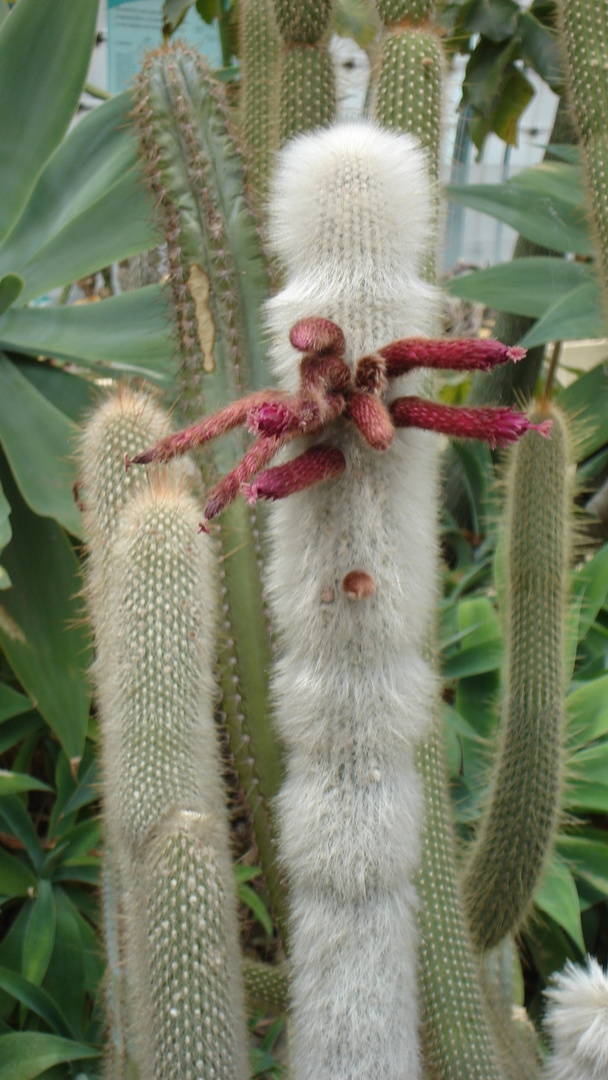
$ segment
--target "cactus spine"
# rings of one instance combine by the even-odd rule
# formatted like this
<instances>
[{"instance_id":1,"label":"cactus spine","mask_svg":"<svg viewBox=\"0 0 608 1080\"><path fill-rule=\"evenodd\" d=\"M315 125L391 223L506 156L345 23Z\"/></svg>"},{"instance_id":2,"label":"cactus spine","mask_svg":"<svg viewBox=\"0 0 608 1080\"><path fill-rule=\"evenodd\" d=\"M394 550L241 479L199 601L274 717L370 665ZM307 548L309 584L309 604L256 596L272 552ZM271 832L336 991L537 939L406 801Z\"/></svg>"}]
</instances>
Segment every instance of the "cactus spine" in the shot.
<instances>
[{"instance_id":1,"label":"cactus spine","mask_svg":"<svg viewBox=\"0 0 608 1080\"><path fill-rule=\"evenodd\" d=\"M186 419L198 419L239 396L242 390L264 384L265 349L261 330L261 311L269 284L257 227L244 195L244 165L230 128L223 88L213 80L198 54L178 44L149 55L138 80L135 116L147 182L158 203L168 245L171 285L180 333L182 413ZM227 730L238 775L252 814L256 842L275 915L282 927L284 898L275 856L269 805L281 779L278 749L270 734L266 709L270 645L259 574L259 539L251 513L240 503L227 513L220 528L221 650L218 660ZM244 446L240 433L218 443L212 456L205 456L204 479L208 486L235 463Z\"/></svg>"},{"instance_id":2,"label":"cactus spine","mask_svg":"<svg viewBox=\"0 0 608 1080\"><path fill-rule=\"evenodd\" d=\"M124 480L124 446L142 447L152 427L167 431L167 419L142 396L122 391L95 415L82 440L82 473L90 547L89 601L97 638L96 676L104 737L105 806L110 851L119 886L125 926L127 986L139 1074L161 1079L178 1075L195 1080L213 1076L242 1080L247 1076L246 1035L238 951L235 902L213 709L214 687L212 678L214 605L210 543L195 536L200 510L188 490L186 466Z\"/></svg>"},{"instance_id":3,"label":"cactus spine","mask_svg":"<svg viewBox=\"0 0 608 1080\"><path fill-rule=\"evenodd\" d=\"M379 1076L412 1080L420 1076L416 975L416 900L413 880L419 858L423 795L414 762L415 747L431 722L439 686L423 655L432 626L437 587L436 456L432 438L421 432L398 434L384 455L368 449L356 432L343 426L330 435L348 462L342 478L292 497L272 510L274 556L270 574L275 615L285 651L275 673L276 721L287 748L287 779L280 797L283 855L290 879L294 1076L299 1080L357 1080ZM271 211L271 235L286 272L285 287L269 304L274 369L283 388L294 389L300 365L287 335L296 319L308 313L333 319L344 331L349 364L395 334L429 334L436 316L436 294L418 275L418 259L427 234L429 209L424 162L412 139L362 124L337 126L322 134L301 137L283 151ZM362 570L373 578L374 593L358 600L348 597L343 581L352 570ZM420 375L413 375L394 392L420 385Z\"/></svg>"},{"instance_id":4,"label":"cactus spine","mask_svg":"<svg viewBox=\"0 0 608 1080\"><path fill-rule=\"evenodd\" d=\"M336 106L335 75L332 61L326 48L324 39L331 14L332 0L274 0L274 9L282 40L280 86L280 144L294 135L312 128L329 124L335 116Z\"/></svg>"},{"instance_id":5,"label":"cactus spine","mask_svg":"<svg viewBox=\"0 0 608 1080\"><path fill-rule=\"evenodd\" d=\"M562 37L566 60L566 68L575 122L580 132L583 163L590 195L590 206L598 247L598 262L604 294L605 306L608 311L608 5L605 0L562 0L558 7Z\"/></svg>"},{"instance_id":6,"label":"cactus spine","mask_svg":"<svg viewBox=\"0 0 608 1080\"><path fill-rule=\"evenodd\" d=\"M466 868L464 883L467 911L474 944L479 951L491 948L517 927L528 906L550 852L558 823L563 732L565 602L570 552L571 500L568 433L562 414L552 406L542 407L538 416L553 418L552 439L543 441L534 431L527 434L513 450L508 485L507 679L502 734L489 802Z\"/></svg>"}]
</instances>

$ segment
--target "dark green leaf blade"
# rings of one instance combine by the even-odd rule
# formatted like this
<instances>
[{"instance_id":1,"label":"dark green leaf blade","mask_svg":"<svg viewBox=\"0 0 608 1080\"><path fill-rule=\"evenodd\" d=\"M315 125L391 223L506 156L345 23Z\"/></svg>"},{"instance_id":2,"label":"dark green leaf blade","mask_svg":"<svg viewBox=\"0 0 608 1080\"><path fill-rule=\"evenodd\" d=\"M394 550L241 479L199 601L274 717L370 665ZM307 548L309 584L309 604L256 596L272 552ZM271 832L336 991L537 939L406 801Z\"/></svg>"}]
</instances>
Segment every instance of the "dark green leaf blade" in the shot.
<instances>
[{"instance_id":1,"label":"dark green leaf blade","mask_svg":"<svg viewBox=\"0 0 608 1080\"><path fill-rule=\"evenodd\" d=\"M69 420L34 389L30 382L21 375L17 366L0 353L0 440L22 495L32 510L41 515L54 518L73 534L79 536L83 533L80 512L74 501L72 490L76 477L75 467L71 459L75 429Z\"/></svg>"},{"instance_id":2,"label":"dark green leaf blade","mask_svg":"<svg viewBox=\"0 0 608 1080\"><path fill-rule=\"evenodd\" d=\"M0 240L8 234L26 203L43 166L64 135L76 109L87 71L96 28L97 0L80 0L76 19L72 0L55 0L51 3L41 3L37 0L20 0L0 29L0 188L2 192L0 203Z\"/></svg>"},{"instance_id":3,"label":"dark green leaf blade","mask_svg":"<svg viewBox=\"0 0 608 1080\"><path fill-rule=\"evenodd\" d=\"M0 462L0 478L13 508L13 539L5 550L3 557L14 586L3 595L3 616L0 620L0 642L17 677L53 730L70 758L80 756L84 742L90 701L90 688L86 673L91 661L91 649L86 630L77 623L82 612L76 596L81 587L78 562L69 541L55 521L33 515L22 499L3 458Z\"/></svg>"},{"instance_id":4,"label":"dark green leaf blade","mask_svg":"<svg viewBox=\"0 0 608 1080\"><path fill-rule=\"evenodd\" d=\"M0 967L0 989L9 994L22 1004L42 1018L57 1034L65 1038L72 1038L74 1034L71 1029L55 999L46 991L30 982L22 976L4 967Z\"/></svg>"},{"instance_id":5,"label":"dark green leaf blade","mask_svg":"<svg viewBox=\"0 0 608 1080\"><path fill-rule=\"evenodd\" d=\"M52 790L49 785L38 779L25 773L17 772L0 768L0 797L12 794L24 792L31 790Z\"/></svg>"},{"instance_id":6,"label":"dark green leaf blade","mask_svg":"<svg viewBox=\"0 0 608 1080\"><path fill-rule=\"evenodd\" d=\"M19 296L23 290L25 283L23 278L17 274L9 272L0 279L0 317L9 309Z\"/></svg>"},{"instance_id":7,"label":"dark green leaf blade","mask_svg":"<svg viewBox=\"0 0 608 1080\"><path fill-rule=\"evenodd\" d=\"M544 313L525 335L520 344L527 349L552 341L576 340L582 338L603 338L607 332L606 322L603 316L599 284L596 279L586 283L561 296Z\"/></svg>"},{"instance_id":8,"label":"dark green leaf blade","mask_svg":"<svg viewBox=\"0 0 608 1080\"><path fill-rule=\"evenodd\" d=\"M585 264L552 257L525 257L468 274L458 276L447 283L446 288L451 294L495 308L499 310L538 319L555 303L556 298L588 282L589 272Z\"/></svg>"},{"instance_id":9,"label":"dark green leaf blade","mask_svg":"<svg viewBox=\"0 0 608 1080\"><path fill-rule=\"evenodd\" d=\"M100 1057L101 1052L98 1048L89 1046L51 1034L27 1031L0 1035L0 1080L32 1080L46 1070L57 1064L75 1060Z\"/></svg>"}]
</instances>

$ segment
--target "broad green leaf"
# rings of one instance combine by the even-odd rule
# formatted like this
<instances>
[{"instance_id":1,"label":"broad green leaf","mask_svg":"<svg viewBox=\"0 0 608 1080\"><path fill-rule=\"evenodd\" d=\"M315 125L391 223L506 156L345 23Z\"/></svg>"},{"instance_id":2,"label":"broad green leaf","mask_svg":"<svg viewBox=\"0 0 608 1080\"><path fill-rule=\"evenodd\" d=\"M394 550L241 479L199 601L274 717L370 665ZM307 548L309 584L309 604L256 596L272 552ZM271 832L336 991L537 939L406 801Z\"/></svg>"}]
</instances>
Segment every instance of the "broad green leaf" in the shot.
<instances>
[{"instance_id":1,"label":"broad green leaf","mask_svg":"<svg viewBox=\"0 0 608 1080\"><path fill-rule=\"evenodd\" d=\"M503 221L528 239L550 249L589 255L593 253L594 245L587 224L584 208L573 208L569 203L516 184L511 181L503 184L469 185L451 185L446 188L447 197L453 201Z\"/></svg>"},{"instance_id":2,"label":"broad green leaf","mask_svg":"<svg viewBox=\"0 0 608 1080\"><path fill-rule=\"evenodd\" d=\"M576 685L574 690L569 694L566 700L568 716L568 725L571 745L579 747L608 734L608 674L582 684Z\"/></svg>"},{"instance_id":3,"label":"broad green leaf","mask_svg":"<svg viewBox=\"0 0 608 1080\"><path fill-rule=\"evenodd\" d=\"M0 799L0 819L4 824L4 830L19 840L28 856L33 867L38 872L44 859L44 853L39 836L26 807L23 800L15 795L8 795Z\"/></svg>"},{"instance_id":4,"label":"broad green leaf","mask_svg":"<svg viewBox=\"0 0 608 1080\"><path fill-rule=\"evenodd\" d=\"M520 344L527 348L553 341L576 340L582 338L600 338L606 335L608 330L602 310L599 285L595 279L579 286L564 296L559 297L526 334Z\"/></svg>"},{"instance_id":5,"label":"broad green leaf","mask_svg":"<svg viewBox=\"0 0 608 1080\"><path fill-rule=\"evenodd\" d=\"M78 17L74 17L73 0L54 0L49 4L33 0L21 0L0 28L0 191L0 239L8 234L26 203L44 165L63 137L76 110L88 68L96 27L98 0L79 0Z\"/></svg>"},{"instance_id":6,"label":"broad green leaf","mask_svg":"<svg viewBox=\"0 0 608 1080\"><path fill-rule=\"evenodd\" d=\"M574 836L562 834L557 838L557 846L560 854L567 859L575 876L580 877L589 882L608 897L608 844L605 840L593 839L583 836Z\"/></svg>"},{"instance_id":7,"label":"broad green leaf","mask_svg":"<svg viewBox=\"0 0 608 1080\"><path fill-rule=\"evenodd\" d=\"M63 817L67 817L77 810L99 798L100 786L99 763L95 756L79 781L79 784L74 793L63 808Z\"/></svg>"},{"instance_id":8,"label":"broad green leaf","mask_svg":"<svg viewBox=\"0 0 608 1080\"><path fill-rule=\"evenodd\" d=\"M563 927L582 952L586 952L580 919L580 910L576 886L569 868L559 856L555 855L544 874L540 885L534 895L534 904L547 914L556 922Z\"/></svg>"},{"instance_id":9,"label":"broad green leaf","mask_svg":"<svg viewBox=\"0 0 608 1080\"><path fill-rule=\"evenodd\" d=\"M544 149L549 151L554 156L570 164L579 165L581 160L581 152L579 146L568 144L561 144L549 143Z\"/></svg>"},{"instance_id":10,"label":"broad green leaf","mask_svg":"<svg viewBox=\"0 0 608 1080\"><path fill-rule=\"evenodd\" d=\"M0 894L7 897L27 896L29 891L37 887L37 878L31 869L25 862L10 854L0 847Z\"/></svg>"},{"instance_id":11,"label":"broad green leaf","mask_svg":"<svg viewBox=\"0 0 608 1080\"><path fill-rule=\"evenodd\" d=\"M194 2L194 0L164 0L163 7L163 31L171 35L180 25Z\"/></svg>"},{"instance_id":12,"label":"broad green leaf","mask_svg":"<svg viewBox=\"0 0 608 1080\"><path fill-rule=\"evenodd\" d=\"M37 895L32 905L23 943L23 960L22 975L37 986L41 984L47 969L54 946L56 923L56 911L53 887L50 880L42 878L38 884Z\"/></svg>"},{"instance_id":13,"label":"broad green leaf","mask_svg":"<svg viewBox=\"0 0 608 1080\"><path fill-rule=\"evenodd\" d=\"M503 652L501 640L495 639L482 644L477 645L469 649L465 648L454 654L443 658L441 669L444 679L462 678L496 670L501 667Z\"/></svg>"},{"instance_id":14,"label":"broad green leaf","mask_svg":"<svg viewBox=\"0 0 608 1080\"><path fill-rule=\"evenodd\" d=\"M559 93L563 92L564 75L562 57L560 47L555 35L528 11L522 11L519 18L517 32L520 45L520 54L526 65L533 68L550 87L554 92Z\"/></svg>"},{"instance_id":15,"label":"broad green leaf","mask_svg":"<svg viewBox=\"0 0 608 1080\"><path fill-rule=\"evenodd\" d=\"M104 371L127 372L151 378L166 385L170 383L175 351L169 293L157 285L151 285L94 303L48 308L11 309L0 323L0 339L5 346L34 355L44 354L77 362L81 366Z\"/></svg>"},{"instance_id":16,"label":"broad green leaf","mask_svg":"<svg viewBox=\"0 0 608 1080\"><path fill-rule=\"evenodd\" d=\"M42 516L55 518L74 535L80 536L82 532L81 514L74 500L72 490L76 475L76 469L71 459L75 429L68 419L35 390L29 381L22 376L17 366L0 353L0 440L22 495L30 508Z\"/></svg>"},{"instance_id":17,"label":"broad green leaf","mask_svg":"<svg viewBox=\"0 0 608 1080\"><path fill-rule=\"evenodd\" d=\"M589 746L585 747L571 756L568 763L569 771L565 793L565 804L570 808L598 812L608 812L608 784L605 780L608 776L608 741L604 740Z\"/></svg>"},{"instance_id":18,"label":"broad green leaf","mask_svg":"<svg viewBox=\"0 0 608 1080\"><path fill-rule=\"evenodd\" d=\"M506 70L511 68L516 49L514 41L510 41L505 44L492 42L486 39L481 41L472 53L467 65L463 90L463 97L484 117L490 117L502 86ZM476 146L480 146L479 139L474 139Z\"/></svg>"},{"instance_id":19,"label":"broad green leaf","mask_svg":"<svg viewBox=\"0 0 608 1080\"><path fill-rule=\"evenodd\" d=\"M608 593L608 542L573 576L571 600L573 606L580 607L577 637L579 641L583 639L594 621L603 605Z\"/></svg>"},{"instance_id":20,"label":"broad green leaf","mask_svg":"<svg viewBox=\"0 0 608 1080\"><path fill-rule=\"evenodd\" d=\"M575 289L589 281L589 272L585 264L552 257L525 257L454 278L445 286L451 294L495 308L499 310L538 319L555 303L556 298Z\"/></svg>"},{"instance_id":21,"label":"broad green leaf","mask_svg":"<svg viewBox=\"0 0 608 1080\"><path fill-rule=\"evenodd\" d=\"M9 12L9 9L7 0L0 0L0 24L1 26Z\"/></svg>"},{"instance_id":22,"label":"broad green leaf","mask_svg":"<svg viewBox=\"0 0 608 1080\"><path fill-rule=\"evenodd\" d=\"M0 1080L32 1080L46 1070L57 1064L87 1058L96 1058L102 1056L99 1048L89 1046L51 1034L26 1031L0 1035Z\"/></svg>"},{"instance_id":23,"label":"broad green leaf","mask_svg":"<svg viewBox=\"0 0 608 1080\"><path fill-rule=\"evenodd\" d=\"M442 661L442 671L445 678L462 677L492 671L500 666L502 659L502 643L498 618L490 601L486 598L474 598L461 601L458 607L458 624L461 631L466 630L471 631L457 649L444 654Z\"/></svg>"},{"instance_id":24,"label":"broad green leaf","mask_svg":"<svg viewBox=\"0 0 608 1080\"><path fill-rule=\"evenodd\" d=\"M29 698L13 689L4 682L0 682L0 724L6 720L19 715L27 711L32 708L32 703Z\"/></svg>"},{"instance_id":25,"label":"broad green leaf","mask_svg":"<svg viewBox=\"0 0 608 1080\"><path fill-rule=\"evenodd\" d=\"M6 273L0 280L0 317L12 305L22 292L25 284L24 280L20 275L13 273Z\"/></svg>"},{"instance_id":26,"label":"broad green leaf","mask_svg":"<svg viewBox=\"0 0 608 1080\"><path fill-rule=\"evenodd\" d=\"M82 1038L84 1033L84 1007L86 990L85 951L81 932L80 917L65 892L63 886L55 886L55 895L57 916L55 944L44 982L45 989L54 997L61 1001L63 1012L78 1038ZM97 942L97 950L99 955L99 942Z\"/></svg>"},{"instance_id":27,"label":"broad green leaf","mask_svg":"<svg viewBox=\"0 0 608 1080\"><path fill-rule=\"evenodd\" d=\"M492 130L508 145L517 146L517 126L519 119L534 95L534 87L519 68L513 65L512 70L506 72L507 77L492 117Z\"/></svg>"},{"instance_id":28,"label":"broad green leaf","mask_svg":"<svg viewBox=\"0 0 608 1080\"><path fill-rule=\"evenodd\" d=\"M3 721L0 730L0 754L4 753L36 732L40 732L44 725L42 717L35 711L31 711L24 715L20 715L8 720Z\"/></svg>"},{"instance_id":29,"label":"broad green leaf","mask_svg":"<svg viewBox=\"0 0 608 1080\"><path fill-rule=\"evenodd\" d=\"M483 536L487 530L489 513L492 508L492 501L491 490L494 478L491 453L487 445L480 442L454 440L452 446L461 466L464 486L468 497L471 512L472 526L474 532L477 537Z\"/></svg>"},{"instance_id":30,"label":"broad green leaf","mask_svg":"<svg viewBox=\"0 0 608 1080\"><path fill-rule=\"evenodd\" d=\"M465 20L465 27L471 33L478 33L494 42L501 42L512 37L517 25L519 14L519 7L515 0L479 0L470 8Z\"/></svg>"},{"instance_id":31,"label":"broad green leaf","mask_svg":"<svg viewBox=\"0 0 608 1080\"><path fill-rule=\"evenodd\" d=\"M136 141L132 127L128 123L128 114L133 105L130 92L125 92L96 108L78 122L47 164L17 224L4 244L0 246L0 273L29 266L28 275L35 274L38 283L35 287L45 292L45 274L54 275L55 271L45 258L42 267L36 267L39 252L78 219L87 216L100 201L106 200L109 192L128 175L132 175L136 165ZM118 209L106 222L106 232L112 233L119 242L125 230L130 230L133 224L129 216L129 208L125 206L121 213ZM150 204L145 187L140 185L142 209ZM155 246L151 214L147 247ZM80 259L84 255L97 260L92 251L76 255Z\"/></svg>"},{"instance_id":32,"label":"broad green leaf","mask_svg":"<svg viewBox=\"0 0 608 1080\"><path fill-rule=\"evenodd\" d=\"M559 394L559 403L568 413L574 426L575 442L575 450L577 461L582 461L608 444L608 363L603 362L576 380Z\"/></svg>"},{"instance_id":33,"label":"broad green leaf","mask_svg":"<svg viewBox=\"0 0 608 1080\"><path fill-rule=\"evenodd\" d=\"M30 775L18 772L14 772L10 770L0 769L0 797L7 795L33 790L53 790L49 786L42 781Z\"/></svg>"},{"instance_id":34,"label":"broad green leaf","mask_svg":"<svg viewBox=\"0 0 608 1080\"><path fill-rule=\"evenodd\" d=\"M99 399L99 389L93 380L85 376L70 373L51 361L43 361L25 356L20 356L18 365L20 374L30 382L35 389L57 409L75 423L80 425Z\"/></svg>"},{"instance_id":35,"label":"broad green leaf","mask_svg":"<svg viewBox=\"0 0 608 1080\"><path fill-rule=\"evenodd\" d=\"M2 556L14 585L3 597L2 617L0 621L0 643L20 683L36 703L70 758L80 756L85 737L90 698L90 687L86 673L91 660L91 648L87 633L82 625L76 625L83 611L76 595L81 587L78 561L66 536L54 521L34 515L22 500L5 462L0 459L0 478L11 504L14 536Z\"/></svg>"},{"instance_id":36,"label":"broad green leaf","mask_svg":"<svg viewBox=\"0 0 608 1080\"><path fill-rule=\"evenodd\" d=\"M584 203L585 195L583 184L582 170L580 166L574 166L561 162L547 161L530 168L523 170L512 177L510 183L551 196L570 204L574 207L579 207Z\"/></svg>"},{"instance_id":37,"label":"broad green leaf","mask_svg":"<svg viewBox=\"0 0 608 1080\"><path fill-rule=\"evenodd\" d=\"M17 973L4 967L0 967L0 990L9 994L22 1004L42 1018L57 1034L65 1038L71 1038L73 1034L58 1004L53 997L40 987L35 985Z\"/></svg>"},{"instance_id":38,"label":"broad green leaf","mask_svg":"<svg viewBox=\"0 0 608 1080\"><path fill-rule=\"evenodd\" d=\"M4 547L9 543L12 533L10 522L10 515L11 509L0 483L0 555ZM0 566L0 590L9 588L11 584L9 576L5 569ZM1 703L0 705L0 718L1 716ZM0 693L0 703L1 701L1 691Z\"/></svg>"}]
</instances>

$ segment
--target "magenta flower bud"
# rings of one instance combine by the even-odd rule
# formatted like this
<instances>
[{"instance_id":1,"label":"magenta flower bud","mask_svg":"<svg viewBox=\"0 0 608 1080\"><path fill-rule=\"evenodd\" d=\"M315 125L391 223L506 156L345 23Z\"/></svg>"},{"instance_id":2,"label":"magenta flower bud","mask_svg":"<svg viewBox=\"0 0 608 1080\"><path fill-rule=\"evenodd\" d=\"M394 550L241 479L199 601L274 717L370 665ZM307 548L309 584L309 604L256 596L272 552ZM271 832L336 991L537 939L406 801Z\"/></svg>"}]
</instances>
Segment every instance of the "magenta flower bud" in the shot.
<instances>
[{"instance_id":1,"label":"magenta flower bud","mask_svg":"<svg viewBox=\"0 0 608 1080\"><path fill-rule=\"evenodd\" d=\"M395 400L389 408L396 427L413 427L431 430L453 437L478 439L487 442L491 448L504 447L516 441L528 430L535 430L547 438L553 422L549 420L537 425L532 424L523 413L518 413L506 408L468 408L449 406L415 397L403 397Z\"/></svg>"},{"instance_id":2,"label":"magenta flower bud","mask_svg":"<svg viewBox=\"0 0 608 1080\"><path fill-rule=\"evenodd\" d=\"M302 352L321 354L329 352L334 352L342 355L345 349L345 340L342 331L335 323L328 319L319 317L311 317L298 321L292 328L289 335L289 339L293 347Z\"/></svg>"},{"instance_id":3,"label":"magenta flower bud","mask_svg":"<svg viewBox=\"0 0 608 1080\"><path fill-rule=\"evenodd\" d=\"M355 391L349 396L348 407L348 416L355 424L371 447L384 452L391 444L394 432L393 424L387 408L379 398L367 393Z\"/></svg>"},{"instance_id":4,"label":"magenta flower bud","mask_svg":"<svg viewBox=\"0 0 608 1080\"><path fill-rule=\"evenodd\" d=\"M251 505L260 497L271 500L278 500L305 489L324 480L337 477L344 471L346 463L343 453L333 446L319 445L310 448L302 454L283 465L273 467L261 473L253 483L241 485L241 490Z\"/></svg>"},{"instance_id":5,"label":"magenta flower bud","mask_svg":"<svg viewBox=\"0 0 608 1080\"><path fill-rule=\"evenodd\" d=\"M388 377L396 377L404 374L417 367L426 367L447 370L488 370L501 363L520 361L526 354L526 350L520 347L510 347L492 339L436 339L413 338L394 341L379 350L379 354L386 361L386 372Z\"/></svg>"}]
</instances>

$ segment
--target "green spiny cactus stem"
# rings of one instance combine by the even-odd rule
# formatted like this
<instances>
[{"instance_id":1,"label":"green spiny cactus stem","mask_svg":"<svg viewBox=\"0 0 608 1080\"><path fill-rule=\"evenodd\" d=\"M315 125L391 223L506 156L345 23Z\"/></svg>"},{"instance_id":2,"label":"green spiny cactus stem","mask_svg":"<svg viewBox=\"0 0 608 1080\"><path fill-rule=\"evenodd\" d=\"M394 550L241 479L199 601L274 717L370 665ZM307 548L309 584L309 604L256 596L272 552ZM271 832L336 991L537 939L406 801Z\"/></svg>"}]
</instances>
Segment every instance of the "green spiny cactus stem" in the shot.
<instances>
[{"instance_id":1,"label":"green spiny cactus stem","mask_svg":"<svg viewBox=\"0 0 608 1080\"><path fill-rule=\"evenodd\" d=\"M241 85L241 123L249 189L254 205L263 206L267 197L270 175L279 143L279 39L272 0L245 0L240 9Z\"/></svg>"},{"instance_id":2,"label":"green spiny cactus stem","mask_svg":"<svg viewBox=\"0 0 608 1080\"><path fill-rule=\"evenodd\" d=\"M148 184L157 201L168 244L171 283L180 334L182 417L196 420L233 400L243 391L265 385L265 349L260 319L269 281L257 227L246 200L244 163L231 131L224 91L212 78L199 56L178 43L148 56L138 80L135 117ZM283 926L283 892L275 855L269 805L281 782L278 748L270 733L266 708L270 645L259 572L260 545L252 512L238 505L222 521L220 541L221 630L219 664L223 706L232 753L240 781L251 810L257 847L277 921ZM208 486L240 457L244 446L241 433L233 433L205 456L204 477Z\"/></svg>"},{"instance_id":3,"label":"green spiny cactus stem","mask_svg":"<svg viewBox=\"0 0 608 1080\"><path fill-rule=\"evenodd\" d=\"M603 283L605 302L608 310L608 21L608 5L605 0L563 0L558 6L561 34L565 49L567 74L575 120L580 132L583 161L590 197L591 210L598 246L600 274Z\"/></svg>"},{"instance_id":4,"label":"green spiny cactus stem","mask_svg":"<svg viewBox=\"0 0 608 1080\"><path fill-rule=\"evenodd\" d=\"M284 43L300 45L306 44L311 45L317 43L327 29L332 9L332 0L274 0L276 17Z\"/></svg>"},{"instance_id":5,"label":"green spiny cactus stem","mask_svg":"<svg viewBox=\"0 0 608 1080\"><path fill-rule=\"evenodd\" d=\"M444 763L438 735L434 733L418 751L418 770L425 790L425 822L421 863L417 884L420 905L419 916L420 939L419 950L419 969L422 1021L422 1047L425 1069L425 1080L501 1080L503 1075L490 1031L487 1013L480 989L479 975L464 917L455 862L455 839L449 816Z\"/></svg>"},{"instance_id":6,"label":"green spiny cactus stem","mask_svg":"<svg viewBox=\"0 0 608 1080\"><path fill-rule=\"evenodd\" d=\"M382 125L415 134L428 155L430 172L433 179L437 181L439 168L439 137L442 115L442 85L444 61L441 43L434 34L426 30L405 29L388 33L383 42L379 69L375 85L374 104L375 116Z\"/></svg>"},{"instance_id":7,"label":"green spiny cactus stem","mask_svg":"<svg viewBox=\"0 0 608 1080\"><path fill-rule=\"evenodd\" d=\"M271 965L247 958L243 963L243 977L248 1005L261 1006L279 1012L286 1012L289 1004L289 977L287 965L283 963Z\"/></svg>"},{"instance_id":8,"label":"green spiny cactus stem","mask_svg":"<svg viewBox=\"0 0 608 1080\"><path fill-rule=\"evenodd\" d=\"M326 49L313 46L291 47L284 51L281 73L280 142L284 142L294 135L314 127L327 125L334 119L336 103L334 66Z\"/></svg>"},{"instance_id":9,"label":"green spiny cactus stem","mask_svg":"<svg viewBox=\"0 0 608 1080\"><path fill-rule=\"evenodd\" d=\"M114 732L106 752L105 809L123 888L127 952L127 972L141 1076L205 1078L212 1075L234 1080L247 1077L246 1035L237 938L236 909L218 747L213 717L214 607L210 543L196 536L200 509L187 490L182 475L155 476L127 503L119 518L108 561L106 591L103 600L92 599L92 613L101 647L96 674L107 716L106 726Z\"/></svg>"},{"instance_id":10,"label":"green spiny cactus stem","mask_svg":"<svg viewBox=\"0 0 608 1080\"><path fill-rule=\"evenodd\" d=\"M554 423L549 441L529 432L513 450L508 482L508 512L507 665L505 701L501 739L487 807L466 867L464 885L467 912L475 948L482 951L493 947L515 929L526 912L549 855L558 825L563 730L564 640L565 609L571 538L572 503L568 430L562 414L553 406L542 406L537 413L543 420L550 416Z\"/></svg>"},{"instance_id":11,"label":"green spiny cactus stem","mask_svg":"<svg viewBox=\"0 0 608 1080\"><path fill-rule=\"evenodd\" d=\"M432 17L435 4L433 0L376 0L376 7L383 23L387 26L407 22L416 24Z\"/></svg>"}]
</instances>

